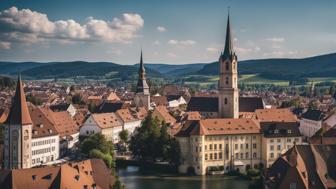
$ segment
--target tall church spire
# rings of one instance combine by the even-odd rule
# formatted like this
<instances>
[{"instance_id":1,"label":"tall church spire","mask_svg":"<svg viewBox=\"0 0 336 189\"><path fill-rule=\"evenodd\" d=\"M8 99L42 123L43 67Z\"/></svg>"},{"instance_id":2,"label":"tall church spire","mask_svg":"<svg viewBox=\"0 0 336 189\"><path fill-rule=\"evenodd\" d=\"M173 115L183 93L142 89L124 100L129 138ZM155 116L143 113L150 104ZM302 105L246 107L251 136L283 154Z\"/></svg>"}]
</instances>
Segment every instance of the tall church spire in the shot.
<instances>
[{"instance_id":1,"label":"tall church spire","mask_svg":"<svg viewBox=\"0 0 336 189\"><path fill-rule=\"evenodd\" d=\"M231 56L233 52L232 38L231 33L230 20L230 16L228 12L227 24L226 33L226 38L224 50L223 56L226 58L231 57Z\"/></svg>"},{"instance_id":2,"label":"tall church spire","mask_svg":"<svg viewBox=\"0 0 336 189\"><path fill-rule=\"evenodd\" d=\"M141 48L140 62L139 73L139 79L145 79L145 68L143 63L143 59L142 50Z\"/></svg>"},{"instance_id":3,"label":"tall church spire","mask_svg":"<svg viewBox=\"0 0 336 189\"><path fill-rule=\"evenodd\" d=\"M149 93L149 89L148 85L146 81L145 73L145 69L143 61L143 57L142 50L141 51L140 59L139 72L139 76L137 86L136 92L139 93L147 93L145 94Z\"/></svg>"},{"instance_id":4,"label":"tall church spire","mask_svg":"<svg viewBox=\"0 0 336 189\"><path fill-rule=\"evenodd\" d=\"M25 95L21 78L21 75L18 76L17 86L16 88L15 95L12 101L12 105L10 110L9 115L6 121L6 124L13 125L15 124L22 125L32 124L32 121L29 113Z\"/></svg>"}]
</instances>

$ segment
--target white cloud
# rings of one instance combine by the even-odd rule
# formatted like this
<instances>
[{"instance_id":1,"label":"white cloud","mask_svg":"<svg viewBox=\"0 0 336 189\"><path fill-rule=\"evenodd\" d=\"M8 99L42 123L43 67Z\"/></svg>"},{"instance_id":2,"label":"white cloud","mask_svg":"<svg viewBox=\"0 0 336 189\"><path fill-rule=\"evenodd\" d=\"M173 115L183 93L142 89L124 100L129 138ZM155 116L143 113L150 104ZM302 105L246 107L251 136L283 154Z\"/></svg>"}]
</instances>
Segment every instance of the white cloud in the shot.
<instances>
[{"instance_id":1,"label":"white cloud","mask_svg":"<svg viewBox=\"0 0 336 189\"><path fill-rule=\"evenodd\" d=\"M260 51L260 47L256 46L257 47L248 48L238 47L234 48L237 52L238 53L245 53L256 52Z\"/></svg>"},{"instance_id":2,"label":"white cloud","mask_svg":"<svg viewBox=\"0 0 336 189\"><path fill-rule=\"evenodd\" d=\"M207 50L205 51L212 52L219 52L219 49L214 47L209 47L205 49Z\"/></svg>"},{"instance_id":3,"label":"white cloud","mask_svg":"<svg viewBox=\"0 0 336 189\"><path fill-rule=\"evenodd\" d=\"M283 43L285 40L285 38L281 37L275 37L271 38L267 38L266 40L274 43Z\"/></svg>"},{"instance_id":4,"label":"white cloud","mask_svg":"<svg viewBox=\"0 0 336 189\"><path fill-rule=\"evenodd\" d=\"M188 46L190 46L196 44L196 42L192 40L183 40L179 41L174 39L172 39L168 41L168 44L173 45Z\"/></svg>"},{"instance_id":5,"label":"white cloud","mask_svg":"<svg viewBox=\"0 0 336 189\"><path fill-rule=\"evenodd\" d=\"M160 41L156 40L153 42L153 45L160 45L161 44Z\"/></svg>"},{"instance_id":6,"label":"white cloud","mask_svg":"<svg viewBox=\"0 0 336 189\"><path fill-rule=\"evenodd\" d=\"M11 43L7 42L0 42L0 49L4 49L7 50L11 49Z\"/></svg>"},{"instance_id":7,"label":"white cloud","mask_svg":"<svg viewBox=\"0 0 336 189\"><path fill-rule=\"evenodd\" d=\"M162 32L166 32L166 28L162 26L158 26L157 29L157 31Z\"/></svg>"},{"instance_id":8,"label":"white cloud","mask_svg":"<svg viewBox=\"0 0 336 189\"><path fill-rule=\"evenodd\" d=\"M172 53L173 52L168 52L166 55L171 58L176 58L177 57L176 54Z\"/></svg>"},{"instance_id":9,"label":"white cloud","mask_svg":"<svg viewBox=\"0 0 336 189\"><path fill-rule=\"evenodd\" d=\"M21 42L31 43L48 40L59 39L73 41L94 41L117 42L127 43L136 37L136 32L144 26L144 21L140 14L123 13L122 18L113 18L111 21L99 20L89 16L84 24L80 24L74 20L71 19L67 20L50 21L46 14L45 14L27 9L22 9L20 10L15 7L10 8L2 11L0 11L0 40L9 43L14 41Z\"/></svg>"}]
</instances>

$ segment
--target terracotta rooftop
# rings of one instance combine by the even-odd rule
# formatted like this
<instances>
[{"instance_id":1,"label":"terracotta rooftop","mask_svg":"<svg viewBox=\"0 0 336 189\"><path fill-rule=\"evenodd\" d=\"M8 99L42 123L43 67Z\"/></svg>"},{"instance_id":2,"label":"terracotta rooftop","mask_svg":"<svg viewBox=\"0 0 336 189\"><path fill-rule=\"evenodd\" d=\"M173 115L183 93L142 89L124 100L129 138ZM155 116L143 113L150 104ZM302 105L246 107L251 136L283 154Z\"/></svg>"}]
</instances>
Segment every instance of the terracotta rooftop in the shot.
<instances>
[{"instance_id":1,"label":"terracotta rooftop","mask_svg":"<svg viewBox=\"0 0 336 189\"><path fill-rule=\"evenodd\" d=\"M135 118L131 113L129 109L120 109L116 111L116 113L121 119L124 123L135 121L139 120Z\"/></svg>"},{"instance_id":2,"label":"terracotta rooftop","mask_svg":"<svg viewBox=\"0 0 336 189\"><path fill-rule=\"evenodd\" d=\"M180 131L175 135L178 136L203 135L220 135L243 134L256 134L260 133L260 128L258 123L252 119L246 119L242 118L240 119L209 119L193 121L187 121Z\"/></svg>"},{"instance_id":3,"label":"terracotta rooftop","mask_svg":"<svg viewBox=\"0 0 336 189\"><path fill-rule=\"evenodd\" d=\"M50 136L57 135L58 133L55 127L53 120L48 116L47 112L46 112L41 108L36 107L30 104L29 109L30 116L33 121L32 134L32 138L36 138Z\"/></svg>"},{"instance_id":4,"label":"terracotta rooftop","mask_svg":"<svg viewBox=\"0 0 336 189\"><path fill-rule=\"evenodd\" d=\"M159 113L165 121L166 123L170 124L174 124L176 121L176 119L170 114L165 106L157 106L154 111L158 111Z\"/></svg>"},{"instance_id":5,"label":"terracotta rooftop","mask_svg":"<svg viewBox=\"0 0 336 189\"><path fill-rule=\"evenodd\" d=\"M257 109L255 112L255 117L258 121L263 122L294 122L298 121L296 115L292 113L289 109L285 108L281 109Z\"/></svg>"},{"instance_id":6,"label":"terracotta rooftop","mask_svg":"<svg viewBox=\"0 0 336 189\"><path fill-rule=\"evenodd\" d=\"M110 128L115 127L123 125L122 124L119 120L116 114L114 113L95 113L97 114L92 114L93 119L95 120L98 126L102 129Z\"/></svg>"},{"instance_id":7,"label":"terracotta rooftop","mask_svg":"<svg viewBox=\"0 0 336 189\"><path fill-rule=\"evenodd\" d=\"M74 163L68 163L56 166L51 166L38 168L22 169L4 170L0 171L0 184L3 189L27 189L25 188L43 189L47 188L54 189L76 189L74 188L82 189L84 188L91 189L95 187L97 189L109 189L111 185L113 185L115 179L111 175L110 171L106 166L102 159L91 159L83 161Z\"/></svg>"},{"instance_id":8,"label":"terracotta rooftop","mask_svg":"<svg viewBox=\"0 0 336 189\"><path fill-rule=\"evenodd\" d=\"M290 183L294 182L297 183L297 188L312 189L319 189L323 188L327 189L336 188L336 168L335 170L336 161L334 155L336 152L336 145L295 145L284 154L276 160L266 173L266 177L265 182L269 189L274 189L289 188Z\"/></svg>"},{"instance_id":9,"label":"terracotta rooftop","mask_svg":"<svg viewBox=\"0 0 336 189\"><path fill-rule=\"evenodd\" d=\"M79 132L79 127L76 123L72 118L68 111L64 111L58 112L54 112L49 109L45 108L45 112L47 112L47 116L52 119L55 127L60 136L61 137L68 136Z\"/></svg>"},{"instance_id":10,"label":"terracotta rooftop","mask_svg":"<svg viewBox=\"0 0 336 189\"><path fill-rule=\"evenodd\" d=\"M22 125L32 124L32 122L31 118L29 114L28 108L24 91L23 86L22 79L21 81L21 76L19 76L18 79L17 85L14 98L13 97L13 102L10 109L9 114L5 123L11 125L17 124Z\"/></svg>"}]
</instances>

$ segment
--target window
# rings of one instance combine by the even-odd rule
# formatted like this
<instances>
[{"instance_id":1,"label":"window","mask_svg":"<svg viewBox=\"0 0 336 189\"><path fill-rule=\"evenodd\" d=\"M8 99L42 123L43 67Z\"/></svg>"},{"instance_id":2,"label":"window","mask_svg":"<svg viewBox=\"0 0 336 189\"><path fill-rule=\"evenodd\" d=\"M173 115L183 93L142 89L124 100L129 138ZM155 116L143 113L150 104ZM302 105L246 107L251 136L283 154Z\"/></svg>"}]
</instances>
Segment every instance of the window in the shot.
<instances>
[{"instance_id":1,"label":"window","mask_svg":"<svg viewBox=\"0 0 336 189\"><path fill-rule=\"evenodd\" d=\"M239 157L238 153L235 153L235 158L238 159Z\"/></svg>"},{"instance_id":2,"label":"window","mask_svg":"<svg viewBox=\"0 0 336 189\"><path fill-rule=\"evenodd\" d=\"M272 139L271 138L270 143L273 143L275 141Z\"/></svg>"},{"instance_id":3,"label":"window","mask_svg":"<svg viewBox=\"0 0 336 189\"><path fill-rule=\"evenodd\" d=\"M222 159L222 152L220 152L219 155L219 159Z\"/></svg>"},{"instance_id":4,"label":"window","mask_svg":"<svg viewBox=\"0 0 336 189\"><path fill-rule=\"evenodd\" d=\"M248 159L249 157L249 153L247 151L245 154L245 158Z\"/></svg>"},{"instance_id":5,"label":"window","mask_svg":"<svg viewBox=\"0 0 336 189\"><path fill-rule=\"evenodd\" d=\"M214 150L217 150L217 144L214 144Z\"/></svg>"},{"instance_id":6,"label":"window","mask_svg":"<svg viewBox=\"0 0 336 189\"><path fill-rule=\"evenodd\" d=\"M274 158L274 153L270 153L270 158Z\"/></svg>"},{"instance_id":7,"label":"window","mask_svg":"<svg viewBox=\"0 0 336 189\"><path fill-rule=\"evenodd\" d=\"M214 159L217 160L217 153L214 153Z\"/></svg>"},{"instance_id":8,"label":"window","mask_svg":"<svg viewBox=\"0 0 336 189\"><path fill-rule=\"evenodd\" d=\"M257 144L255 143L253 143L253 149L256 149L257 148Z\"/></svg>"},{"instance_id":9,"label":"window","mask_svg":"<svg viewBox=\"0 0 336 189\"><path fill-rule=\"evenodd\" d=\"M229 63L227 61L225 65L227 71L228 69L229 71Z\"/></svg>"},{"instance_id":10,"label":"window","mask_svg":"<svg viewBox=\"0 0 336 189\"><path fill-rule=\"evenodd\" d=\"M225 98L224 101L225 104L227 104L227 98Z\"/></svg>"},{"instance_id":11,"label":"window","mask_svg":"<svg viewBox=\"0 0 336 189\"><path fill-rule=\"evenodd\" d=\"M257 155L254 151L253 156L254 159L255 157L256 159Z\"/></svg>"},{"instance_id":12,"label":"window","mask_svg":"<svg viewBox=\"0 0 336 189\"><path fill-rule=\"evenodd\" d=\"M237 151L238 147L238 144L235 144L235 148Z\"/></svg>"},{"instance_id":13,"label":"window","mask_svg":"<svg viewBox=\"0 0 336 189\"><path fill-rule=\"evenodd\" d=\"M277 142L280 143L281 141L281 139L277 139Z\"/></svg>"},{"instance_id":14,"label":"window","mask_svg":"<svg viewBox=\"0 0 336 189\"><path fill-rule=\"evenodd\" d=\"M214 159L213 158L212 153L208 154L210 155L210 160Z\"/></svg>"},{"instance_id":15,"label":"window","mask_svg":"<svg viewBox=\"0 0 336 189\"><path fill-rule=\"evenodd\" d=\"M208 154L205 154L205 160L208 160Z\"/></svg>"},{"instance_id":16,"label":"window","mask_svg":"<svg viewBox=\"0 0 336 189\"><path fill-rule=\"evenodd\" d=\"M209 150L212 150L212 144L209 145Z\"/></svg>"},{"instance_id":17,"label":"window","mask_svg":"<svg viewBox=\"0 0 336 189\"><path fill-rule=\"evenodd\" d=\"M228 85L229 83L229 78L227 76L226 79L225 83Z\"/></svg>"},{"instance_id":18,"label":"window","mask_svg":"<svg viewBox=\"0 0 336 189\"><path fill-rule=\"evenodd\" d=\"M207 150L207 145L204 146L205 150Z\"/></svg>"},{"instance_id":19,"label":"window","mask_svg":"<svg viewBox=\"0 0 336 189\"><path fill-rule=\"evenodd\" d=\"M274 146L272 145L270 145L270 150L273 151L274 150Z\"/></svg>"},{"instance_id":20,"label":"window","mask_svg":"<svg viewBox=\"0 0 336 189\"><path fill-rule=\"evenodd\" d=\"M287 142L290 143L292 142L291 138L287 138Z\"/></svg>"},{"instance_id":21,"label":"window","mask_svg":"<svg viewBox=\"0 0 336 189\"><path fill-rule=\"evenodd\" d=\"M219 144L219 149L222 149L222 144Z\"/></svg>"},{"instance_id":22,"label":"window","mask_svg":"<svg viewBox=\"0 0 336 189\"><path fill-rule=\"evenodd\" d=\"M243 160L244 155L242 152L240 155L241 160L242 158Z\"/></svg>"},{"instance_id":23,"label":"window","mask_svg":"<svg viewBox=\"0 0 336 189\"><path fill-rule=\"evenodd\" d=\"M245 146L247 150L249 148L249 144L247 144Z\"/></svg>"},{"instance_id":24,"label":"window","mask_svg":"<svg viewBox=\"0 0 336 189\"><path fill-rule=\"evenodd\" d=\"M277 145L277 150L281 150L281 145Z\"/></svg>"},{"instance_id":25,"label":"window","mask_svg":"<svg viewBox=\"0 0 336 189\"><path fill-rule=\"evenodd\" d=\"M243 149L243 144L240 144L240 149Z\"/></svg>"},{"instance_id":26,"label":"window","mask_svg":"<svg viewBox=\"0 0 336 189\"><path fill-rule=\"evenodd\" d=\"M195 150L195 152L198 152L198 147L196 145Z\"/></svg>"}]
</instances>

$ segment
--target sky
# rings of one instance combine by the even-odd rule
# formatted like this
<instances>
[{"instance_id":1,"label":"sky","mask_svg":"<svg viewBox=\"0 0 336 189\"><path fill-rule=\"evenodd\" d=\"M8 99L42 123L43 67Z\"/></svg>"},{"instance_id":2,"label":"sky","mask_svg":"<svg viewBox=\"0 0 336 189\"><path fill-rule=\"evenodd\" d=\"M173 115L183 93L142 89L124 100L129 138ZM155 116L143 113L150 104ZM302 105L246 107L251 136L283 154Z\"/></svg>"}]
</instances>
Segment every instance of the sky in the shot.
<instances>
[{"instance_id":1,"label":"sky","mask_svg":"<svg viewBox=\"0 0 336 189\"><path fill-rule=\"evenodd\" d=\"M233 1L215 0L76 0L0 0L0 61L37 61L41 62L62 61L73 61L80 60L93 62L100 61L112 62L122 64L132 64L139 63L140 49L143 49L144 62L153 63L183 64L188 63L207 63L217 60L224 47L228 7L230 7L231 26L233 31L234 47L239 60L271 58L300 58L336 52L336 1L330 0L313 0L249 1L237 0Z\"/></svg>"}]
</instances>

